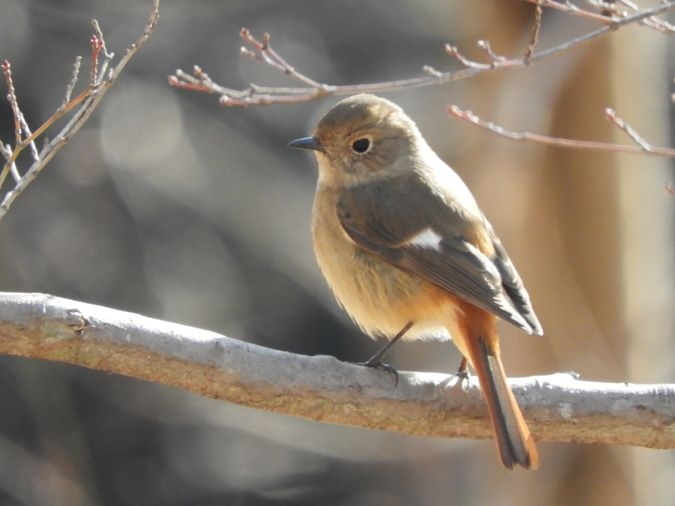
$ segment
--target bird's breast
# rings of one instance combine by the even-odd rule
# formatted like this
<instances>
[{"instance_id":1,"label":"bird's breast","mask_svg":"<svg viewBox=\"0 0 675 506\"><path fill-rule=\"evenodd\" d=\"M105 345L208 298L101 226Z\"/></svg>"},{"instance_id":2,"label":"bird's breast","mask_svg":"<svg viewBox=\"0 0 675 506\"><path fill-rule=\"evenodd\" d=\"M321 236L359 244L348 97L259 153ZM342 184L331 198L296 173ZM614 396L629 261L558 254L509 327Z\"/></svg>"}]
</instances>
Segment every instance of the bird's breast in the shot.
<instances>
[{"instance_id":1,"label":"bird's breast","mask_svg":"<svg viewBox=\"0 0 675 506\"><path fill-rule=\"evenodd\" d=\"M436 314L441 312L438 306L445 303L438 295L438 290L424 280L397 267L355 244L348 236L339 222L336 212L336 197L329 191L319 189L315 197L312 222L312 232L315 254L321 271L340 304L363 330L371 336L378 335L391 338L411 320L417 323L408 337L431 337L441 325L435 324Z\"/></svg>"}]
</instances>

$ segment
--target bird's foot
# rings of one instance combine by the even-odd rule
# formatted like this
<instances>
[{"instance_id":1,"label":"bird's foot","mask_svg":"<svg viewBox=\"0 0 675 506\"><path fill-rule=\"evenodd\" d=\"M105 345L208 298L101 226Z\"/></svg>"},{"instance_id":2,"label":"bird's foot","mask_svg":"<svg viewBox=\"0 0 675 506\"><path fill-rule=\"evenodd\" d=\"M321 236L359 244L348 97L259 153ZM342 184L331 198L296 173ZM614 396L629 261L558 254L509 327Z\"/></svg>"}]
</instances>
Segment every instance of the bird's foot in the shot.
<instances>
[{"instance_id":1,"label":"bird's foot","mask_svg":"<svg viewBox=\"0 0 675 506\"><path fill-rule=\"evenodd\" d=\"M467 372L459 372L453 376L456 380L452 388L456 388L461 390L465 392L468 390L470 375L467 370Z\"/></svg>"},{"instance_id":2,"label":"bird's foot","mask_svg":"<svg viewBox=\"0 0 675 506\"><path fill-rule=\"evenodd\" d=\"M358 365L388 372L393 374L395 379L395 388L398 384L399 376L397 370L392 366L390 364L384 363L372 357L372 358L364 362L357 362L356 365Z\"/></svg>"}]
</instances>

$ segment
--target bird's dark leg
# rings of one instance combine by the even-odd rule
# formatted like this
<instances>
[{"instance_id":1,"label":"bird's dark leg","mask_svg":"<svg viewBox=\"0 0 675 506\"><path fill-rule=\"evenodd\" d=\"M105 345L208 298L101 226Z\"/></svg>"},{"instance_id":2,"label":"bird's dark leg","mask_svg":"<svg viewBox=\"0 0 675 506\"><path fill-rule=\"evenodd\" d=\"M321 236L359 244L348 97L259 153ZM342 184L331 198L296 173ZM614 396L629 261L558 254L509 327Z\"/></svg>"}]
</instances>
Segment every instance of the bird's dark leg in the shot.
<instances>
[{"instance_id":1,"label":"bird's dark leg","mask_svg":"<svg viewBox=\"0 0 675 506\"><path fill-rule=\"evenodd\" d=\"M457 377L457 382L454 388L464 389L465 382L468 386L469 375L470 377L468 366L468 360L463 355L459 365L455 376Z\"/></svg>"},{"instance_id":2,"label":"bird's dark leg","mask_svg":"<svg viewBox=\"0 0 675 506\"><path fill-rule=\"evenodd\" d=\"M458 377L462 380L468 380L469 377L468 364L466 357L462 357L462 360L461 360L457 370L456 375Z\"/></svg>"},{"instance_id":3,"label":"bird's dark leg","mask_svg":"<svg viewBox=\"0 0 675 506\"><path fill-rule=\"evenodd\" d=\"M396 386L398 382L398 374L395 368L388 364L381 362L381 360L388 352L404 335L414 324L414 322L410 321L390 340L379 350L365 362L359 363L359 365L383 370L391 372L396 376Z\"/></svg>"},{"instance_id":4,"label":"bird's dark leg","mask_svg":"<svg viewBox=\"0 0 675 506\"><path fill-rule=\"evenodd\" d=\"M379 367L382 365L381 360L388 352L404 335L409 329L413 326L414 322L410 321L390 340L379 350L363 364L369 367Z\"/></svg>"}]
</instances>

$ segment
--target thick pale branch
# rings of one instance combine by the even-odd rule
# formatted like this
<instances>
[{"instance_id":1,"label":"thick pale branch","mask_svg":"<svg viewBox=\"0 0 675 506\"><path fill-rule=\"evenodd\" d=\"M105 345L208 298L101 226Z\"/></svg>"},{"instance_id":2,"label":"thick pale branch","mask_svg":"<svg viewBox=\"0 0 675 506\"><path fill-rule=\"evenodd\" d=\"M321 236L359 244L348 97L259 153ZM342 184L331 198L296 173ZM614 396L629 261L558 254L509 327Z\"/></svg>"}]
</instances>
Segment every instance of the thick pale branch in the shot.
<instances>
[{"instance_id":1,"label":"thick pale branch","mask_svg":"<svg viewBox=\"0 0 675 506\"><path fill-rule=\"evenodd\" d=\"M491 437L491 430L475 379L471 379L460 389L454 377L442 374L401 372L397 386L391 374L341 362L329 356L309 357L265 348L210 332L111 309L40 294L0 293L0 353L36 359L52 360L133 377L180 388L202 395L274 412L325 422L430 436L484 438ZM619 444L661 448L675 448L675 385L632 385L580 381L570 374L557 374L549 376L517 379L510 381L537 439L547 441Z\"/></svg>"}]
</instances>

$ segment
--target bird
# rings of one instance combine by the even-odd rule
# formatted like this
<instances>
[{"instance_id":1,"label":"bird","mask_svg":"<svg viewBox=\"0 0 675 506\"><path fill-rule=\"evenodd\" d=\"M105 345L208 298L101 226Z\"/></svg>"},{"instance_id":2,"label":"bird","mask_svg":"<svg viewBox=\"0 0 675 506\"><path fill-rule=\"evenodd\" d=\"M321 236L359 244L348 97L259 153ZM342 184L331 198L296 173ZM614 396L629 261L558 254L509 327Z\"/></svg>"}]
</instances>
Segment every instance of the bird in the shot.
<instances>
[{"instance_id":1,"label":"bird","mask_svg":"<svg viewBox=\"0 0 675 506\"><path fill-rule=\"evenodd\" d=\"M288 146L314 151L318 167L318 176L312 211L311 230L315 255L321 271L340 305L367 335L390 340L366 365L380 365L379 359L398 340L424 339L434 335L452 339L463 356L460 372L466 374L467 361L476 373L492 424L501 461L508 470L517 465L527 469L537 469L539 460L535 443L507 380L501 358L496 322L500 318L530 334L542 335L543 331L522 281L500 240L465 183L428 145L415 123L399 106L388 100L371 94L359 94L341 100L322 117L312 135L291 141Z\"/></svg>"}]
</instances>

